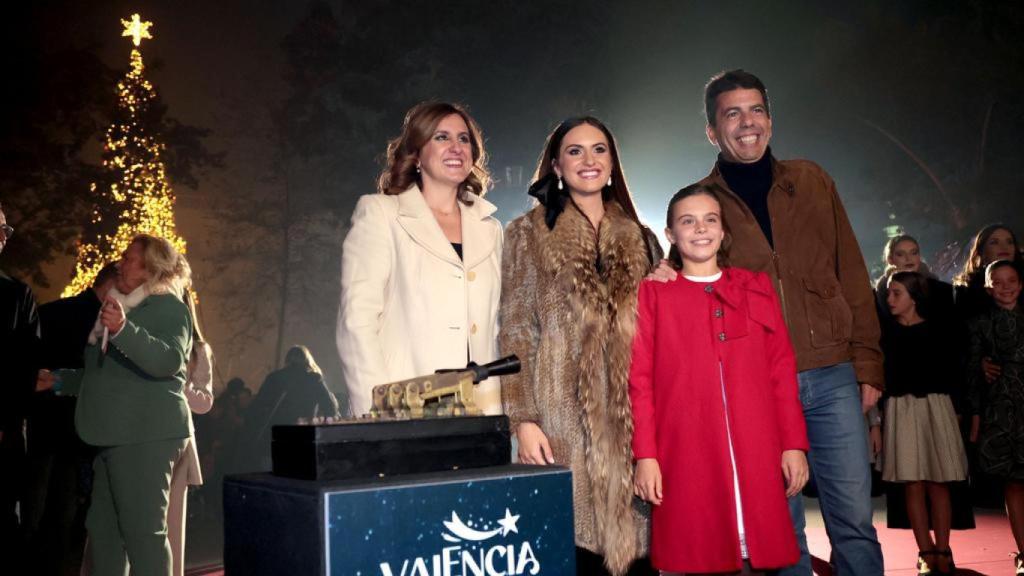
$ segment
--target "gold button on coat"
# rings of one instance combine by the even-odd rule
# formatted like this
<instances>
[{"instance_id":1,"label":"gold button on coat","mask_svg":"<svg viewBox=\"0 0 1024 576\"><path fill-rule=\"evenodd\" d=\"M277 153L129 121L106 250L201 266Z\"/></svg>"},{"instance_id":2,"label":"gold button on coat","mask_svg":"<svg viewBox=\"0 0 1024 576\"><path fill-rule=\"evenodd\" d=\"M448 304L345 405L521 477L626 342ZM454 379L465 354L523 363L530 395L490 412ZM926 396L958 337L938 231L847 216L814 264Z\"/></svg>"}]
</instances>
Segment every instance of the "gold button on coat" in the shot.
<instances>
[{"instance_id":1,"label":"gold button on coat","mask_svg":"<svg viewBox=\"0 0 1024 576\"><path fill-rule=\"evenodd\" d=\"M476 275L475 271L469 271L467 275L468 282L469 281L474 281L476 277Z\"/></svg>"},{"instance_id":2,"label":"gold button on coat","mask_svg":"<svg viewBox=\"0 0 1024 576\"><path fill-rule=\"evenodd\" d=\"M474 322L471 327L471 334L475 334L476 333L478 329L476 324Z\"/></svg>"}]
</instances>

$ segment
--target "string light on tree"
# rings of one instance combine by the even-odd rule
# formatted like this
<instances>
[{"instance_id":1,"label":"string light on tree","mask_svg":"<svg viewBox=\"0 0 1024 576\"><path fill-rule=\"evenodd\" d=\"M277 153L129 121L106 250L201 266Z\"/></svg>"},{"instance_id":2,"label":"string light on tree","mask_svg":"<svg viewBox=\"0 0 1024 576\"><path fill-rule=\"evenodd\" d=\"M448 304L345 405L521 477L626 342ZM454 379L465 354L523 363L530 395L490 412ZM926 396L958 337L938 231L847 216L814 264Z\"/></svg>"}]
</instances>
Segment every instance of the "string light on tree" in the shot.
<instances>
[{"instance_id":1,"label":"string light on tree","mask_svg":"<svg viewBox=\"0 0 1024 576\"><path fill-rule=\"evenodd\" d=\"M99 270L106 264L117 260L135 235L145 233L166 238L182 253L186 248L184 240L178 236L174 222L174 194L166 177L162 154L165 148L155 132L158 126L149 108L156 96L153 86L145 79L142 55L138 48L142 40L154 38L149 30L153 23L141 20L139 14L133 14L130 20L121 19L124 29L121 37L131 37L134 47L130 56L130 69L117 85L118 104L114 119L106 132L103 160L105 176L102 182L93 183L90 188L95 199L91 220L78 244L78 254L74 276L63 292L64 297L76 294L90 286Z\"/></svg>"}]
</instances>

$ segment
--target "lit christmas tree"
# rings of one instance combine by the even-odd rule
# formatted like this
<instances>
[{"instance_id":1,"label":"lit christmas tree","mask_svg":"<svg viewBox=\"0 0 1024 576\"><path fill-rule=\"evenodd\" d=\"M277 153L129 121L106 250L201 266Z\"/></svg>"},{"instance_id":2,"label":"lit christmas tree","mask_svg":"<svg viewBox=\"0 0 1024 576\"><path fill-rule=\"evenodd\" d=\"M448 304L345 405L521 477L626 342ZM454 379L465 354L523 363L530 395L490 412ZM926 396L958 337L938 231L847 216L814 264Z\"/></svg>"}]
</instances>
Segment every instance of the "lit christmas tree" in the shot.
<instances>
[{"instance_id":1,"label":"lit christmas tree","mask_svg":"<svg viewBox=\"0 0 1024 576\"><path fill-rule=\"evenodd\" d=\"M122 36L131 37L134 45L130 58L130 70L117 85L118 104L114 119L106 132L103 163L107 176L104 182L91 184L91 190L96 198L91 221L80 239L74 277L64 290L62 296L67 297L78 293L90 286L99 270L106 264L117 260L136 235L144 233L166 238L182 253L186 248L184 240L177 235L174 222L174 195L165 174L165 167L161 157L165 145L150 130L159 124L153 121L150 106L156 96L153 86L145 79L142 56L138 48L142 39L152 39L149 29L151 22L142 22L138 14L134 14L131 20L121 20L125 27Z\"/></svg>"}]
</instances>

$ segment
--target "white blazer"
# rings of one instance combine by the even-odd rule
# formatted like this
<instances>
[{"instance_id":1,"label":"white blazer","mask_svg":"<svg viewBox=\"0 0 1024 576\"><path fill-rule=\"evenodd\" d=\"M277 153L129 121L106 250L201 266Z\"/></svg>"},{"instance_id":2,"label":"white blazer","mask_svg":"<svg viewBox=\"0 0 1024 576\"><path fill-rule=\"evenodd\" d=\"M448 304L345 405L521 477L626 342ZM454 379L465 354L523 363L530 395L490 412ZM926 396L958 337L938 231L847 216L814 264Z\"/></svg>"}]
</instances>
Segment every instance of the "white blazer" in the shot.
<instances>
[{"instance_id":1,"label":"white blazer","mask_svg":"<svg viewBox=\"0 0 1024 576\"><path fill-rule=\"evenodd\" d=\"M482 364L496 359L500 289L501 254L503 237L500 223L491 215L497 207L477 196L472 206L460 204L463 247L463 260L458 256L429 209L417 185L398 195L370 194L360 198L352 217L352 226L344 242L341 273L341 293L336 339L349 397L350 416L359 416L370 411L372 386L432 373L437 369L465 367L468 358ZM501 414L499 379L495 376L477 386L475 399L486 414Z\"/></svg>"}]
</instances>

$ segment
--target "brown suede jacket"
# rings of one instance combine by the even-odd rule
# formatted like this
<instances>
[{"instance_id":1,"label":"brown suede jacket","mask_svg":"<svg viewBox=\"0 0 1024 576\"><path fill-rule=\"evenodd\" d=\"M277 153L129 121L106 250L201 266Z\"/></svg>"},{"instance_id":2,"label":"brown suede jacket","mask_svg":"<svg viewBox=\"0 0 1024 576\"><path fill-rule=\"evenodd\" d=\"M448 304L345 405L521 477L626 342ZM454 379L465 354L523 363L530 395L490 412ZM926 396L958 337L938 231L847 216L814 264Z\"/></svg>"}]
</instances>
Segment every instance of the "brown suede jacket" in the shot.
<instances>
[{"instance_id":1,"label":"brown suede jacket","mask_svg":"<svg viewBox=\"0 0 1024 576\"><path fill-rule=\"evenodd\" d=\"M744 201L729 189L717 166L700 184L717 186L720 190L724 220L731 234L732 242L729 252L730 265L770 274L781 301L800 371L852 361L858 382L884 389L883 358L879 343L880 329L870 282L864 259L832 179L821 167L807 160L776 160L772 158L773 184L768 194L774 249L768 242L755 217Z\"/></svg>"}]
</instances>

